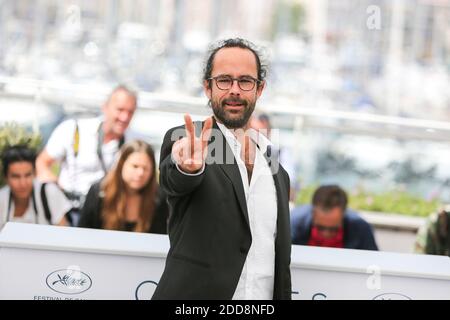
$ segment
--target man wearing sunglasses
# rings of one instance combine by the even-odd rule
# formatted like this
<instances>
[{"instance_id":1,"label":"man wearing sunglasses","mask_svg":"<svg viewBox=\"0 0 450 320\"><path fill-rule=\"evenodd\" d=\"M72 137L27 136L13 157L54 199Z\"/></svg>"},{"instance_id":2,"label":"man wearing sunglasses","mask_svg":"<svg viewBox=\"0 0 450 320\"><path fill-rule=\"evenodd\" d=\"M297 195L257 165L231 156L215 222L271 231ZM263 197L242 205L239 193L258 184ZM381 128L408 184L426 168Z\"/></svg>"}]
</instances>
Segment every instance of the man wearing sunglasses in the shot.
<instances>
[{"instance_id":1,"label":"man wearing sunglasses","mask_svg":"<svg viewBox=\"0 0 450 320\"><path fill-rule=\"evenodd\" d=\"M327 247L369 250L378 250L371 226L355 212L347 208L347 195L339 186L333 185L326 185L318 188L313 195L312 204L298 207L293 210L291 214L291 231L293 244Z\"/></svg>"}]
</instances>

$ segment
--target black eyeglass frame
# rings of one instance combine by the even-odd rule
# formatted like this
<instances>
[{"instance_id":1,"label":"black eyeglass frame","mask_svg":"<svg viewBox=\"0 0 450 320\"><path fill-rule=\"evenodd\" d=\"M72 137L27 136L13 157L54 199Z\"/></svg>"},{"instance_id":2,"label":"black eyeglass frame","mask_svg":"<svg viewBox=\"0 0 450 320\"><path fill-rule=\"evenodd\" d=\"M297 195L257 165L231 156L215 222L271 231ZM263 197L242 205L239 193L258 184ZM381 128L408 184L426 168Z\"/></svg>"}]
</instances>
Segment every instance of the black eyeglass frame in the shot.
<instances>
[{"instance_id":1,"label":"black eyeglass frame","mask_svg":"<svg viewBox=\"0 0 450 320\"><path fill-rule=\"evenodd\" d=\"M254 89L256 84L257 85L261 85L259 84L263 82L261 80L254 78L250 76L244 76L240 78L234 78L230 76L226 75L218 75L220 76L212 77L211 77L206 80L214 80L215 83L218 89L223 91L231 89L234 83L234 81L237 81L238 85L239 88L243 91L250 91ZM219 86L218 83L217 79L219 79L220 78L227 78L227 80L231 80L231 84L229 87L225 88ZM242 81L243 80L248 80L246 81L252 80L252 87L249 89L245 89L241 87L241 85L240 81Z\"/></svg>"},{"instance_id":2,"label":"black eyeglass frame","mask_svg":"<svg viewBox=\"0 0 450 320\"><path fill-rule=\"evenodd\" d=\"M318 231L322 232L327 231L330 233L336 233L340 230L341 226L331 226L331 227L319 225L317 224L313 224L314 227L318 229Z\"/></svg>"}]
</instances>

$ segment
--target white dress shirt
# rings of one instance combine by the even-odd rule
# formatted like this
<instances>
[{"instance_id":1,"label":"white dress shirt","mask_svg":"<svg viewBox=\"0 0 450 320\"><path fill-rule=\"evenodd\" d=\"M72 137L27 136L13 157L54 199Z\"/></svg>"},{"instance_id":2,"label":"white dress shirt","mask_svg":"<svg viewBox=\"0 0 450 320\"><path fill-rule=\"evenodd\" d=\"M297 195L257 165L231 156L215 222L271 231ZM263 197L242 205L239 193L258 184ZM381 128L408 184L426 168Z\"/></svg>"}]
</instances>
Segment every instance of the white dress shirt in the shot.
<instances>
[{"instance_id":1,"label":"white dress shirt","mask_svg":"<svg viewBox=\"0 0 450 320\"><path fill-rule=\"evenodd\" d=\"M250 183L249 182L247 170L244 162L241 158L241 145L231 130L227 129L224 125L217 123L231 149L237 162L241 176L247 204L247 208L252 238L252 243L245 262L237 287L233 296L233 300L268 300L273 298L275 259L275 246L277 215L277 201L276 190L271 171L264 155L270 142L265 136L250 128L248 133L252 141L260 147L256 148L254 166Z\"/></svg>"}]
</instances>

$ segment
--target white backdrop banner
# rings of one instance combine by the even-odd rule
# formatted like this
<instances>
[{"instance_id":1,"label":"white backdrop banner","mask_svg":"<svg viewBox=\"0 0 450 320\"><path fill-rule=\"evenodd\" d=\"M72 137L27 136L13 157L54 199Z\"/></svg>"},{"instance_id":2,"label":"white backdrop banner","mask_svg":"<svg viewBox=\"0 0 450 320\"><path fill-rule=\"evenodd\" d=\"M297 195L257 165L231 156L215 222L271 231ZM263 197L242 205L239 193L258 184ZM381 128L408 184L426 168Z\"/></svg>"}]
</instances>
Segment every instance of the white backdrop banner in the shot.
<instances>
[{"instance_id":1,"label":"white backdrop banner","mask_svg":"<svg viewBox=\"0 0 450 320\"><path fill-rule=\"evenodd\" d=\"M165 258L169 248L168 236L160 235L89 229L14 223L9 222L0 233L0 299L49 300L92 299L130 299L147 300L151 298L164 268ZM293 299L309 300L314 299L450 299L450 257L353 250L310 247L293 245L291 264Z\"/></svg>"}]
</instances>

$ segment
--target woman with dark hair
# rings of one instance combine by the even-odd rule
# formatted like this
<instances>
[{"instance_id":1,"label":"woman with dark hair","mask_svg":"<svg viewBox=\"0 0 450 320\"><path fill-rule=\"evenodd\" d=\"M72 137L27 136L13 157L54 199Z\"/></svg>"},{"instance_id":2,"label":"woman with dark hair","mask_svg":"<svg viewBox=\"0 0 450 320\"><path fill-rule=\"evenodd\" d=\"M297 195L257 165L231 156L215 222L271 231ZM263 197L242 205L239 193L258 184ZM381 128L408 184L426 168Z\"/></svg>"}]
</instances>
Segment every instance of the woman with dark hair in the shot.
<instances>
[{"instance_id":1,"label":"woman with dark hair","mask_svg":"<svg viewBox=\"0 0 450 320\"><path fill-rule=\"evenodd\" d=\"M25 223L31 223L53 225L63 225L67 226L68 222L65 216L71 209L71 204L57 185L50 183L42 183L35 179L35 165L36 153L31 149L23 145L9 146L2 152L2 172L6 181L7 185L0 189L0 229L9 221Z\"/></svg>"},{"instance_id":2,"label":"woman with dark hair","mask_svg":"<svg viewBox=\"0 0 450 320\"><path fill-rule=\"evenodd\" d=\"M154 152L150 145L143 141L137 140L126 143L121 149L120 155L113 167L101 181L92 185L87 195L86 200L81 212L79 227L127 231L158 233L163 234L167 233L168 208L165 197L158 187L156 180L156 170Z\"/></svg>"}]
</instances>

